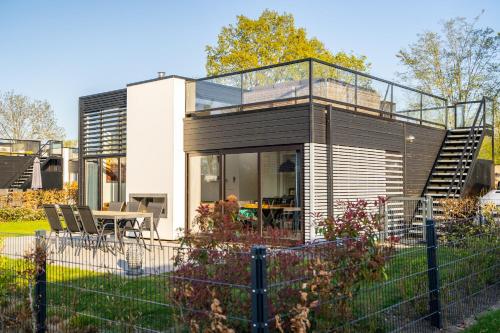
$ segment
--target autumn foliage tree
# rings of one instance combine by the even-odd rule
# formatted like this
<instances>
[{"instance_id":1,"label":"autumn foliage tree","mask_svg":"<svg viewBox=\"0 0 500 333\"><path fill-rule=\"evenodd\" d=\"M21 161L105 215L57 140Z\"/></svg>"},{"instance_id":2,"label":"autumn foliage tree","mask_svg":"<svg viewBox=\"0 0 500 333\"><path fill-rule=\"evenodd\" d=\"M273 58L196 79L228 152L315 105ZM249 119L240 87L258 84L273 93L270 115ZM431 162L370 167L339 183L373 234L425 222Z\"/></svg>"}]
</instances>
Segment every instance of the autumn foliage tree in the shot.
<instances>
[{"instance_id":1,"label":"autumn foliage tree","mask_svg":"<svg viewBox=\"0 0 500 333\"><path fill-rule=\"evenodd\" d=\"M360 71L366 71L369 66L364 56L358 56L344 52L333 53L327 49L323 43L315 37L309 38L304 28L296 27L293 15L287 13L281 14L275 11L266 10L255 20L242 15L238 16L236 25L231 24L222 28L215 45L206 46L207 59L206 68L208 75L215 75L269 65L311 57Z\"/></svg>"}]
</instances>

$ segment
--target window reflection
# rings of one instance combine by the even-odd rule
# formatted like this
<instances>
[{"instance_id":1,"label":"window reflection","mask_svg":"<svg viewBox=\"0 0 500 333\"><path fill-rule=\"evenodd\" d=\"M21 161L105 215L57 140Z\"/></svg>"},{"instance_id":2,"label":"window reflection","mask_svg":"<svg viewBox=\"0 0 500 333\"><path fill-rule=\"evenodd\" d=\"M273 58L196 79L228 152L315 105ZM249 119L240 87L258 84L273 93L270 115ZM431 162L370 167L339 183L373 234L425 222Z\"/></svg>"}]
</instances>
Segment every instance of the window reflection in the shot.
<instances>
[{"instance_id":1,"label":"window reflection","mask_svg":"<svg viewBox=\"0 0 500 333\"><path fill-rule=\"evenodd\" d=\"M119 175L119 158L106 158L102 160L102 207L105 211L109 206L110 202L119 200L119 194L118 190L119 184L118 185Z\"/></svg>"}]
</instances>

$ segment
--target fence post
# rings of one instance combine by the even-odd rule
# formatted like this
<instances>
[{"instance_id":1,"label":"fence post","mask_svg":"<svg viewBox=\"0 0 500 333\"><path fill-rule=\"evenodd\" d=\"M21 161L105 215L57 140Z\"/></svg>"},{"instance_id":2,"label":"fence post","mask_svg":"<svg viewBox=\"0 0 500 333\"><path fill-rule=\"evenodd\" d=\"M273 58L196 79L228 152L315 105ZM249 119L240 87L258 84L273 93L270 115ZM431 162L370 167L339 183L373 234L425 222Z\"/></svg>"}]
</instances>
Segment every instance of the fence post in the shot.
<instances>
[{"instance_id":1,"label":"fence post","mask_svg":"<svg viewBox=\"0 0 500 333\"><path fill-rule=\"evenodd\" d=\"M252 310L252 316L251 321L252 329L252 333L260 333L269 332L268 319L267 286L266 250L266 246L253 246L251 252L251 274Z\"/></svg>"},{"instance_id":2,"label":"fence post","mask_svg":"<svg viewBox=\"0 0 500 333\"><path fill-rule=\"evenodd\" d=\"M46 312L47 308L46 287L46 258L45 254L40 255L43 260L39 260L40 250L46 252L46 243L45 239L46 235L46 230L37 230L35 234L36 238L35 255L35 277L34 300L34 308L36 321L35 325L36 333L46 333Z\"/></svg>"},{"instance_id":3,"label":"fence post","mask_svg":"<svg viewBox=\"0 0 500 333\"><path fill-rule=\"evenodd\" d=\"M440 329L442 328L442 322L440 298L439 273L437 259L437 238L434 219L426 219L426 238L427 252L428 274L429 300L429 308L431 325Z\"/></svg>"},{"instance_id":4,"label":"fence post","mask_svg":"<svg viewBox=\"0 0 500 333\"><path fill-rule=\"evenodd\" d=\"M427 195L424 200L425 202L425 213L423 217L423 224L424 222L423 230L422 235L423 233L423 240L426 241L427 239L426 233L427 233L426 221L430 219L434 220L433 211L433 197L429 195Z\"/></svg>"}]
</instances>

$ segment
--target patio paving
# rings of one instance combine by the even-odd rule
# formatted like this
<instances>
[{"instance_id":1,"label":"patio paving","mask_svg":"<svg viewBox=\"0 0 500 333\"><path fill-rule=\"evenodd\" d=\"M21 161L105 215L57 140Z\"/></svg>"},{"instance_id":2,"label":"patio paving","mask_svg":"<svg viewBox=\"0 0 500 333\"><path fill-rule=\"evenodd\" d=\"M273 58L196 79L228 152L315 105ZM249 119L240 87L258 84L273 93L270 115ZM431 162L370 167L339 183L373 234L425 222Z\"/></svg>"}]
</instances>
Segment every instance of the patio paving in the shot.
<instances>
[{"instance_id":1,"label":"patio paving","mask_svg":"<svg viewBox=\"0 0 500 333\"><path fill-rule=\"evenodd\" d=\"M123 251L119 251L118 247L118 243L111 240L112 247L116 246L116 251L106 251L99 249L94 253L93 249L79 248L80 239L74 239L74 247L68 241L58 240L52 236L48 243L48 253L47 264L56 265L72 268L92 271L102 273L109 273L122 275L126 275L129 270L127 256L133 260L134 254L138 254L134 258L141 258L142 263L143 275L159 274L168 272L173 269L173 258L179 247L178 243L162 241L163 248L161 248L157 240L151 249L149 245L149 240L146 241L147 251L143 246L139 246L134 239L125 239L125 246ZM3 239L3 248L0 253L10 258L21 258L27 253L33 250L35 243L35 236L21 236L19 237L8 237Z\"/></svg>"}]
</instances>

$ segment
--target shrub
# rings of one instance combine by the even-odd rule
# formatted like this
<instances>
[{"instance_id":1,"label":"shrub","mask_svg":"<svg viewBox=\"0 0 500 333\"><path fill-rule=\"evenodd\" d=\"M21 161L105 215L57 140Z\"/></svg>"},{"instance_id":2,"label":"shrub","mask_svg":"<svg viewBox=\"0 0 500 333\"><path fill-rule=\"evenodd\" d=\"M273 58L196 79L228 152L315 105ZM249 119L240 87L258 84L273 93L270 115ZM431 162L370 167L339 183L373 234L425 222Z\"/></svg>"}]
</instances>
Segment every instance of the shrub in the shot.
<instances>
[{"instance_id":1,"label":"shrub","mask_svg":"<svg viewBox=\"0 0 500 333\"><path fill-rule=\"evenodd\" d=\"M241 286L250 286L250 251L252 246L256 244L265 244L269 246L276 247L283 245L297 245L298 241L290 240L291 236L287 231L265 227L263 235L239 215L239 207L237 199L233 196L224 201L220 200L212 210L207 205L202 205L198 208L196 217L193 223L196 232L187 232L181 240L183 250L179 251L175 258L175 276L172 280L172 301L179 305L178 317L181 322L189 322L193 330L212 332L210 327L226 327L227 314L222 312L230 309L232 316L247 317L251 310L251 298L247 288ZM285 263L288 258L283 258L279 265L287 265L292 268L297 263L298 258ZM234 321L230 324L238 331L243 330L245 326ZM229 288L225 283L236 285Z\"/></svg>"},{"instance_id":2,"label":"shrub","mask_svg":"<svg viewBox=\"0 0 500 333\"><path fill-rule=\"evenodd\" d=\"M268 297L270 314L275 318L274 325L278 331L304 331L309 328L328 330L343 320L351 318L352 309L349 300L361 282L385 279L385 259L393 248L394 239L390 238L385 243L381 243L377 233L382 229L381 216L371 213L371 207L366 201L344 202L345 213L340 217L324 219L319 228L327 241L297 247L297 242L284 241L280 236L287 236L282 230L267 229L263 236L250 226L240 220L238 203L234 197L227 200L218 202L212 210L204 204L198 208L198 214L194 222L198 233L187 233L182 240L182 248L175 257L175 271L172 277L172 292L170 297L178 306L177 316L180 321L190 323L192 330L212 332L211 327L221 327L243 331L249 329L245 324L228 318L240 317L247 318L251 311L250 278L250 248L256 244L264 244L268 246L267 264L267 276L270 284ZM378 200L375 207L384 201Z\"/></svg>"},{"instance_id":3,"label":"shrub","mask_svg":"<svg viewBox=\"0 0 500 333\"><path fill-rule=\"evenodd\" d=\"M443 210L442 214L437 217L439 237L444 241L457 242L466 238L483 234L489 232L498 225L495 220L495 216L498 210L496 206L491 204L481 205L477 198L469 197L468 198L452 199L445 199L438 201Z\"/></svg>"},{"instance_id":4,"label":"shrub","mask_svg":"<svg viewBox=\"0 0 500 333\"><path fill-rule=\"evenodd\" d=\"M31 221L45 219L45 215L42 209L35 209L19 207L15 207L13 208L0 208L0 222L28 221Z\"/></svg>"},{"instance_id":5,"label":"shrub","mask_svg":"<svg viewBox=\"0 0 500 333\"><path fill-rule=\"evenodd\" d=\"M63 190L29 190L22 192L13 192L6 195L0 196L0 208L5 207L20 207L35 209L40 208L44 204L76 204L78 201L78 190L77 183L73 181L70 185L66 185Z\"/></svg>"}]
</instances>

